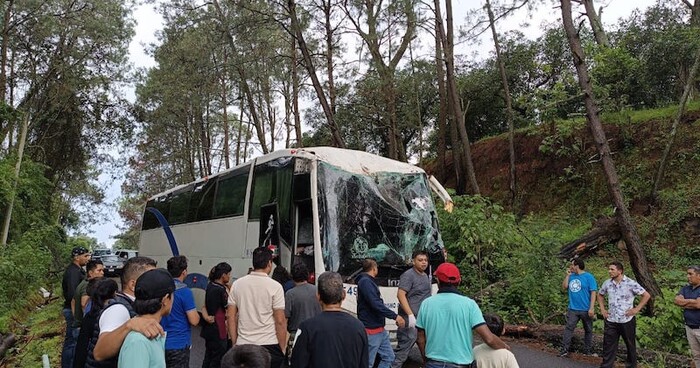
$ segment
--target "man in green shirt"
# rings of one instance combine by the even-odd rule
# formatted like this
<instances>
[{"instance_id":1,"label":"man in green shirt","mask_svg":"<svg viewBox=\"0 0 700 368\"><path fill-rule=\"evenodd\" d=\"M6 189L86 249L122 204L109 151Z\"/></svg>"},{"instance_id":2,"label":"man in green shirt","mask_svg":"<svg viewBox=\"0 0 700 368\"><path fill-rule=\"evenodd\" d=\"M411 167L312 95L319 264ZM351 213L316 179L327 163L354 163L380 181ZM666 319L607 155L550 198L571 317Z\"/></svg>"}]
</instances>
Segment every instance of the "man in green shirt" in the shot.
<instances>
[{"instance_id":1,"label":"man in green shirt","mask_svg":"<svg viewBox=\"0 0 700 368\"><path fill-rule=\"evenodd\" d=\"M90 298L87 294L87 289L88 281L95 278L100 278L104 276L104 266L102 261L98 259L92 259L86 264L87 278L79 283L75 291L71 306L74 318L73 328L81 328L82 324L83 316L85 312L85 308Z\"/></svg>"},{"instance_id":2,"label":"man in green shirt","mask_svg":"<svg viewBox=\"0 0 700 368\"><path fill-rule=\"evenodd\" d=\"M162 269L154 269L144 273L137 279L135 289L135 300L133 306L136 313L143 318L152 319L159 323L162 317L170 314L173 302L173 293L175 289L174 281L169 273ZM151 339L136 331L130 331L126 337L119 353L118 368L166 368L165 353L165 336L161 336Z\"/></svg>"}]
</instances>

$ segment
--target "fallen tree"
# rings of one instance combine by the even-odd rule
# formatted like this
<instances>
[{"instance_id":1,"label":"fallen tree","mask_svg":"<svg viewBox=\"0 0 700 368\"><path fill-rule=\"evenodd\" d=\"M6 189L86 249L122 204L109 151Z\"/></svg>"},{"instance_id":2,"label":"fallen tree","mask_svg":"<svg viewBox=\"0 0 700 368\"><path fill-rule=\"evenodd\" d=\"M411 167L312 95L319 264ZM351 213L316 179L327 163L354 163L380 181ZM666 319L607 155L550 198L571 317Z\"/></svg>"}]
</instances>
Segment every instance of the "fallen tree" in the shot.
<instances>
[{"instance_id":1,"label":"fallen tree","mask_svg":"<svg viewBox=\"0 0 700 368\"><path fill-rule=\"evenodd\" d=\"M614 243L622 241L622 234L617 219L608 217L604 217L596 220L591 231L579 238L562 246L559 253L559 257L570 260L577 258L584 258L589 256L597 250L602 245Z\"/></svg>"}]
</instances>

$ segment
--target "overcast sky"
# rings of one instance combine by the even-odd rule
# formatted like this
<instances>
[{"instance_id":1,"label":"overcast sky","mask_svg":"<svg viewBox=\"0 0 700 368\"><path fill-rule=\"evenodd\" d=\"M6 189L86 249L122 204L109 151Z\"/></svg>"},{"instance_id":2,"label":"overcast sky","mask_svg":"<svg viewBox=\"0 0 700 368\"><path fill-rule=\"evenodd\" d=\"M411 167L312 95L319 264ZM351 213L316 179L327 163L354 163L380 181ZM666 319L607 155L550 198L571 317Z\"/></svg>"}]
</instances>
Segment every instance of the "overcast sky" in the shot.
<instances>
[{"instance_id":1,"label":"overcast sky","mask_svg":"<svg viewBox=\"0 0 700 368\"><path fill-rule=\"evenodd\" d=\"M145 46L157 42L155 34L162 26L162 19L150 4L140 5L133 13L137 23L135 36L130 45L129 49L131 62L138 68L146 68L155 66L154 60L147 55L144 50ZM107 213L106 220L90 227L87 235L96 237L99 242L111 246L114 242L113 236L120 234L117 225L122 222L117 212L116 201L120 195L121 180L112 181L109 175L101 175L99 184L107 188L107 193L106 203L103 207ZM499 31L518 29L530 38L536 38L540 33L541 25L545 22L559 21L561 14L561 9L552 7L542 7L538 12L530 16L522 12L510 18L501 21L497 24ZM603 6L602 19L605 24L615 24L619 18L628 16L635 8L644 9L655 3L655 0L609 0L596 2L597 7ZM456 52L466 54L488 55L493 45L489 31L482 38L480 45L472 45L462 44ZM466 0L457 0L453 2L456 25L463 25L465 21L464 14L470 9L481 6L482 1ZM127 98L134 99L134 88L125 91Z\"/></svg>"}]
</instances>

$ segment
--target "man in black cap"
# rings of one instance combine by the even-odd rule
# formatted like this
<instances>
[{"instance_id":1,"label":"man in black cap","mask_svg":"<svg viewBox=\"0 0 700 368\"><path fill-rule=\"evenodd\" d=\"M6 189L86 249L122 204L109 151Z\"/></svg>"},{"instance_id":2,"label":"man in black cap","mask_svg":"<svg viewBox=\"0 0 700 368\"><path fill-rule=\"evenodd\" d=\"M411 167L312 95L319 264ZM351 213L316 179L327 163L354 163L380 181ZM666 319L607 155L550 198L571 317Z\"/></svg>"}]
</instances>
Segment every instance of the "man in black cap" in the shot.
<instances>
[{"instance_id":1,"label":"man in black cap","mask_svg":"<svg viewBox=\"0 0 700 368\"><path fill-rule=\"evenodd\" d=\"M73 358L79 329L73 328L74 320L73 313L71 309L71 302L73 299L75 291L78 285L85 277L86 273L83 268L91 258L89 251L86 247L77 246L73 248L71 254L72 258L72 262L66 269L63 276L62 285L64 300L63 308L62 312L66 322L66 331L62 353L62 359L61 368L72 368L73 364Z\"/></svg>"},{"instance_id":2,"label":"man in black cap","mask_svg":"<svg viewBox=\"0 0 700 368\"><path fill-rule=\"evenodd\" d=\"M169 272L162 269L153 269L144 273L137 279L135 289L135 300L133 306L135 311L140 317L151 319L159 323L162 317L166 316L170 313L173 303L173 293L175 289L175 284ZM136 331L130 331L126 337L120 350L118 362L118 367L139 368L166 367L165 356L165 336L158 336L152 339Z\"/></svg>"}]
</instances>

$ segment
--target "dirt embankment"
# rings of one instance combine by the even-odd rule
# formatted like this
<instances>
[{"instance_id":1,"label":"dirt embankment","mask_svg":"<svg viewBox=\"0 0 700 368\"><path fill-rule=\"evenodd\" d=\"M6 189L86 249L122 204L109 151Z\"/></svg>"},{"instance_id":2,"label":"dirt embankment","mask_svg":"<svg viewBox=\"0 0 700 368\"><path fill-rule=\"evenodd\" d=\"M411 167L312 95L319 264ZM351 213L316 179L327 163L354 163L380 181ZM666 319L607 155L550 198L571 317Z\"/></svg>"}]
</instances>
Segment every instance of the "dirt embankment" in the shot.
<instances>
[{"instance_id":1,"label":"dirt embankment","mask_svg":"<svg viewBox=\"0 0 700 368\"><path fill-rule=\"evenodd\" d=\"M546 211L558 206L563 199L552 191L565 194L568 186L584 185L592 180L604 183L596 147L586 126L574 129L569 133L564 133L553 125L544 125L525 131L516 132L514 139L516 158L516 167L518 212L523 213ZM604 128L616 162L627 163L631 160L644 160L636 164L643 175L652 175L655 171L664 148L671 123L668 119L637 123L605 124ZM472 155L478 183L482 194L506 205L510 204L508 138L506 134L481 140L472 145ZM674 156L683 153L691 153L697 149L698 141L697 127L692 124L700 118L700 110L686 114L680 126L674 146ZM455 188L456 183L451 152L447 152L446 169L439 179L447 187ZM637 193L632 199L632 211L638 215L647 210L648 203L647 193ZM438 174L436 163L431 163L425 168L428 172Z\"/></svg>"}]
</instances>

